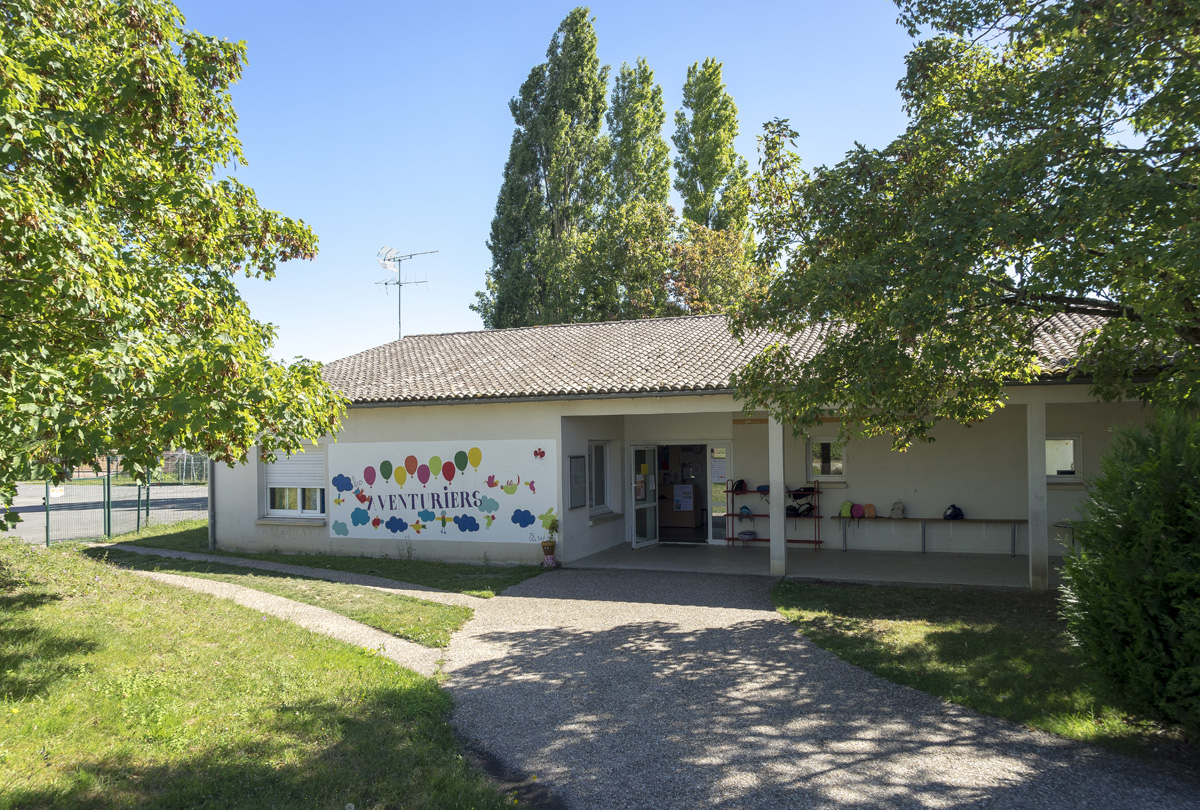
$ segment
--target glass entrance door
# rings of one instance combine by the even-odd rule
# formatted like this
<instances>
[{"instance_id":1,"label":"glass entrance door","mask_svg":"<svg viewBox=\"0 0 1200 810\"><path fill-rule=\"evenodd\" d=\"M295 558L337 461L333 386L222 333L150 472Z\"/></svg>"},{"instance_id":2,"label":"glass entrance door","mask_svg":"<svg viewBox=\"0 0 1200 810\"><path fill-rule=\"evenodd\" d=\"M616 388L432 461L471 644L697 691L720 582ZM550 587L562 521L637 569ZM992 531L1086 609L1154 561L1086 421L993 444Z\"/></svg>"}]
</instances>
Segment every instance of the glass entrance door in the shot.
<instances>
[{"instance_id":1,"label":"glass entrance door","mask_svg":"<svg viewBox=\"0 0 1200 810\"><path fill-rule=\"evenodd\" d=\"M632 468L630 478L632 485L631 501L633 505L632 548L640 548L658 543L658 508L657 463L658 447L653 445L631 447Z\"/></svg>"}]
</instances>

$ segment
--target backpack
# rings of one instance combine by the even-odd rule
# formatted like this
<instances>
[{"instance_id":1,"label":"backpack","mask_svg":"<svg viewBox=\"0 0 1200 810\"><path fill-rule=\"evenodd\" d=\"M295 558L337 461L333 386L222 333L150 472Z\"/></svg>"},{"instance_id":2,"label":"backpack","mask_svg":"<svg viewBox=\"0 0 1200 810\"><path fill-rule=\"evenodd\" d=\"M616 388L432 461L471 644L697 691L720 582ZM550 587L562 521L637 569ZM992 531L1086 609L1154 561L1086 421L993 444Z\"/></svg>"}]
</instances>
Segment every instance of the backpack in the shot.
<instances>
[{"instance_id":1,"label":"backpack","mask_svg":"<svg viewBox=\"0 0 1200 810\"><path fill-rule=\"evenodd\" d=\"M839 517L846 518L852 517L852 512L854 504L851 500L846 500L841 505L839 512Z\"/></svg>"},{"instance_id":2,"label":"backpack","mask_svg":"<svg viewBox=\"0 0 1200 810\"><path fill-rule=\"evenodd\" d=\"M903 503L899 499L892 504L889 517L892 519L905 519L905 508Z\"/></svg>"},{"instance_id":3,"label":"backpack","mask_svg":"<svg viewBox=\"0 0 1200 810\"><path fill-rule=\"evenodd\" d=\"M949 520L960 520L964 519L964 514L961 508L954 504L952 504L944 511L944 519Z\"/></svg>"},{"instance_id":4,"label":"backpack","mask_svg":"<svg viewBox=\"0 0 1200 810\"><path fill-rule=\"evenodd\" d=\"M863 505L855 503L851 506L850 516L855 519L862 519L865 515L865 511Z\"/></svg>"},{"instance_id":5,"label":"backpack","mask_svg":"<svg viewBox=\"0 0 1200 810\"><path fill-rule=\"evenodd\" d=\"M877 516L875 508L873 504L866 504L864 508L864 517L868 519L876 519Z\"/></svg>"},{"instance_id":6,"label":"backpack","mask_svg":"<svg viewBox=\"0 0 1200 810\"><path fill-rule=\"evenodd\" d=\"M730 492L737 493L745 492L747 488L746 483L744 479L738 479L733 481L728 491Z\"/></svg>"}]
</instances>

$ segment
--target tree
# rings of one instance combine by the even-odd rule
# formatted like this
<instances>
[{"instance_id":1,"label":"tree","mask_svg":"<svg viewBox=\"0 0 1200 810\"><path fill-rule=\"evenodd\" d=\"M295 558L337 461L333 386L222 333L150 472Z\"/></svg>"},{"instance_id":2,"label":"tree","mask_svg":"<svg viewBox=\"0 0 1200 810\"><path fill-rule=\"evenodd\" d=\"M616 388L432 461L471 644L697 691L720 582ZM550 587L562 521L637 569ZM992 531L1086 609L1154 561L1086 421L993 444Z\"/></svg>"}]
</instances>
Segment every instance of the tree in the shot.
<instances>
[{"instance_id":1,"label":"tree","mask_svg":"<svg viewBox=\"0 0 1200 810\"><path fill-rule=\"evenodd\" d=\"M1195 414L1165 410L1151 420L1145 431L1125 427L1116 434L1111 452L1102 461L1102 473L1088 484L1090 500L1082 505L1083 518L1072 525L1081 550L1064 561L1064 613L1071 636L1087 665L1102 676L1114 697L1126 708L1148 718L1181 724L1193 739L1200 739L1200 427Z\"/></svg>"},{"instance_id":2,"label":"tree","mask_svg":"<svg viewBox=\"0 0 1200 810\"><path fill-rule=\"evenodd\" d=\"M738 132L737 109L732 97L726 92L722 77L722 64L711 58L689 67L683 91L683 108L675 114L676 132L673 139L678 154L674 162L676 173L675 188L683 198L683 218L713 230L748 231L748 203L746 193L748 170L747 162L734 151L733 142Z\"/></svg>"},{"instance_id":3,"label":"tree","mask_svg":"<svg viewBox=\"0 0 1200 810\"><path fill-rule=\"evenodd\" d=\"M669 148L661 133L666 119L661 86L654 83L654 75L644 58L638 58L635 67L623 64L615 80L610 107L606 116L609 134L610 153L609 170L612 192L612 209L640 199L658 205L667 205L670 188L670 169Z\"/></svg>"},{"instance_id":4,"label":"tree","mask_svg":"<svg viewBox=\"0 0 1200 810\"><path fill-rule=\"evenodd\" d=\"M547 51L547 62L534 67L509 106L516 126L488 245L493 257L484 292L479 292L472 309L479 312L487 329L574 321L579 298L579 254L606 195L606 146L600 134L605 111L608 67L599 65L594 27L587 8L575 8L558 26Z\"/></svg>"},{"instance_id":5,"label":"tree","mask_svg":"<svg viewBox=\"0 0 1200 810\"><path fill-rule=\"evenodd\" d=\"M9 506L18 480L62 477L68 469L116 452L139 477L170 447L200 451L227 463L247 460L249 449L260 441L266 451L297 449L302 442L336 430L344 401L322 381L318 365L303 360L287 366L268 359L274 329L253 320L232 279L239 273L272 277L279 262L315 255L316 237L306 225L259 207L253 191L231 178L215 178L222 167L244 163L228 88L241 74L246 47L185 30L182 14L166 0L121 0L100 4L77 0L5 0L0 6L0 346L0 498Z\"/></svg>"},{"instance_id":6,"label":"tree","mask_svg":"<svg viewBox=\"0 0 1200 810\"><path fill-rule=\"evenodd\" d=\"M580 274L583 290L579 319L592 321L651 317L678 314L678 308L671 302L666 280L670 272L672 247L678 224L674 211L669 205L669 149L661 133L666 118L661 86L654 83L653 72L641 57L633 68L624 63L617 75L607 116L609 193L600 220L582 258Z\"/></svg>"},{"instance_id":7,"label":"tree","mask_svg":"<svg viewBox=\"0 0 1200 810\"><path fill-rule=\"evenodd\" d=\"M763 266L779 269L766 295L745 308L734 331L768 327L790 335L815 325L825 330L824 345L807 363L777 345L753 360L734 380L748 407L762 407L802 427L815 424L830 405L850 416L853 433L892 435L898 448L925 437L938 420L978 421L999 405L1007 382L1030 382L1045 370L1033 349L1033 335L1052 313L1066 312L1101 316L1082 343L1074 376L1092 379L1094 393L1103 398L1137 395L1161 404L1195 405L1200 394L1200 230L1200 107L1194 103L1200 64L1196 4L1184 1L1143 4L1086 0L967 2L955 0L900 0L901 18L911 31L932 32L911 51L900 89L911 120L904 134L881 150L857 147L839 164L806 172L788 147L792 133L783 120L767 125L761 170L754 181ZM1140 372L1161 369L1148 384Z\"/></svg>"},{"instance_id":8,"label":"tree","mask_svg":"<svg viewBox=\"0 0 1200 810\"><path fill-rule=\"evenodd\" d=\"M745 301L763 293L766 286L766 274L751 262L746 250L745 233L735 230L713 230L685 219L672 246L671 261L668 277L668 296L681 313L699 315L733 311Z\"/></svg>"}]
</instances>

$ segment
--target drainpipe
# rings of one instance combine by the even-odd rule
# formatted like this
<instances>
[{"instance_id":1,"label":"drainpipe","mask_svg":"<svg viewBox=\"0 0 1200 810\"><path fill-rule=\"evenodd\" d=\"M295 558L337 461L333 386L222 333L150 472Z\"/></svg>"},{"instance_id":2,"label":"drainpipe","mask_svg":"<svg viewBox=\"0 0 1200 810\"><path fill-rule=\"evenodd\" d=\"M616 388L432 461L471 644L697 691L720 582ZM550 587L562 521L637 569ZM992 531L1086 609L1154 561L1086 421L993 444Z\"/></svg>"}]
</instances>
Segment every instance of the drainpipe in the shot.
<instances>
[{"instance_id":1,"label":"drainpipe","mask_svg":"<svg viewBox=\"0 0 1200 810\"><path fill-rule=\"evenodd\" d=\"M214 461L210 459L208 463L208 550L215 551L217 547L217 524L215 494L215 472L216 466Z\"/></svg>"}]
</instances>

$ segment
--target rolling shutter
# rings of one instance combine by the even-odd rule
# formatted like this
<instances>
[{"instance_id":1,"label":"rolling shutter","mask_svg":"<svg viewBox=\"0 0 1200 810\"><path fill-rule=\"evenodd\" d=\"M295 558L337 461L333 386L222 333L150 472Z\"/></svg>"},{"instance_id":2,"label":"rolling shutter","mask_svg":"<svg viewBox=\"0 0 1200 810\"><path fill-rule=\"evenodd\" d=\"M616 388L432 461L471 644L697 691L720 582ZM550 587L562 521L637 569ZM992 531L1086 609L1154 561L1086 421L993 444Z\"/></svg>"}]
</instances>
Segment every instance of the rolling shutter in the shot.
<instances>
[{"instance_id":1,"label":"rolling shutter","mask_svg":"<svg viewBox=\"0 0 1200 810\"><path fill-rule=\"evenodd\" d=\"M289 457L280 455L275 462L266 464L266 487L302 487L323 488L325 484L325 456L323 447L314 447L303 453L294 454Z\"/></svg>"}]
</instances>

